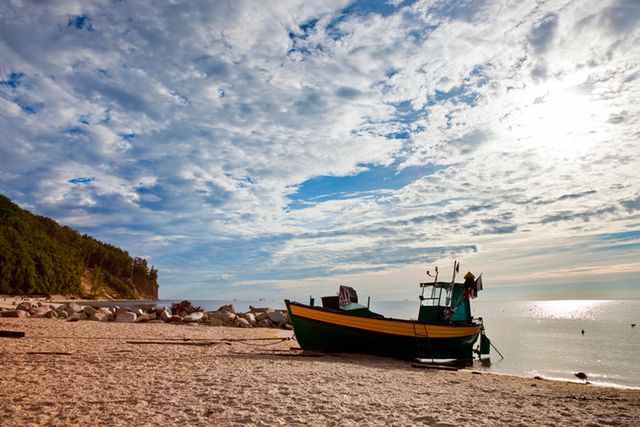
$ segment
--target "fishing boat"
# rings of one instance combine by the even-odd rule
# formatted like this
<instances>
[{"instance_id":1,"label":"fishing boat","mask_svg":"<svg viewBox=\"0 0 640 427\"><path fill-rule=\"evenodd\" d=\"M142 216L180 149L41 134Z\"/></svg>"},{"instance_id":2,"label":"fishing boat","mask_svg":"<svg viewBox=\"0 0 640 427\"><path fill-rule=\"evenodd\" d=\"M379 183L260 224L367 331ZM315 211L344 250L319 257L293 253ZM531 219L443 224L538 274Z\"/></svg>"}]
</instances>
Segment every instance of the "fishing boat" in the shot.
<instances>
[{"instance_id":1,"label":"fishing boat","mask_svg":"<svg viewBox=\"0 0 640 427\"><path fill-rule=\"evenodd\" d=\"M342 353L359 353L389 356L406 359L449 359L471 361L474 354L489 354L490 340L485 336L482 318L472 318L470 301L482 287L481 274L476 280L471 273L466 274L464 283L455 283L455 276L460 264L454 262L454 276L450 282L438 281L438 271L433 276L427 271L427 276L434 277L433 281L419 284L422 290L417 320L408 320L386 317L370 310L369 305L358 304L357 292L348 286L340 286L338 296L322 297L322 307L315 306L313 298L306 304L285 300L286 305L297 341L303 350ZM480 336L481 341L478 349L472 348Z\"/></svg>"}]
</instances>

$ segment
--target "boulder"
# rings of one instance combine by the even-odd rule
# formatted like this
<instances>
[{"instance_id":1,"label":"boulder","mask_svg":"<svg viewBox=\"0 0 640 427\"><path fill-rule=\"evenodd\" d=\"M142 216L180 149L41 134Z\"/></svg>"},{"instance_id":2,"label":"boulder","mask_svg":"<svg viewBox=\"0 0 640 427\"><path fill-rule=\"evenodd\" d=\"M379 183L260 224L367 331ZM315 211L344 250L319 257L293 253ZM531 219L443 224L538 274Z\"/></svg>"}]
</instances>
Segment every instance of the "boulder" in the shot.
<instances>
[{"instance_id":1,"label":"boulder","mask_svg":"<svg viewBox=\"0 0 640 427\"><path fill-rule=\"evenodd\" d=\"M172 317L167 308L165 307L166 308L162 311L160 316L162 320L166 322L170 322Z\"/></svg>"},{"instance_id":2,"label":"boulder","mask_svg":"<svg viewBox=\"0 0 640 427\"><path fill-rule=\"evenodd\" d=\"M180 316L176 315L172 315L169 320L169 322L176 323L182 322L183 320L184 319Z\"/></svg>"},{"instance_id":3,"label":"boulder","mask_svg":"<svg viewBox=\"0 0 640 427\"><path fill-rule=\"evenodd\" d=\"M204 316L204 312L194 312L184 316L183 321L186 322L196 322L202 320Z\"/></svg>"},{"instance_id":4,"label":"boulder","mask_svg":"<svg viewBox=\"0 0 640 427\"><path fill-rule=\"evenodd\" d=\"M72 314L71 314L67 317L67 321L71 322L73 321L86 320L87 318L86 314L84 312L80 311L79 311Z\"/></svg>"},{"instance_id":5,"label":"boulder","mask_svg":"<svg viewBox=\"0 0 640 427\"><path fill-rule=\"evenodd\" d=\"M223 321L225 325L232 325L236 318L236 314L232 312L224 311L216 311L214 312L209 312L209 317L219 318Z\"/></svg>"},{"instance_id":6,"label":"boulder","mask_svg":"<svg viewBox=\"0 0 640 427\"><path fill-rule=\"evenodd\" d=\"M244 328L251 328L252 326L247 319L246 319L242 317L237 317L234 323L234 326Z\"/></svg>"},{"instance_id":7,"label":"boulder","mask_svg":"<svg viewBox=\"0 0 640 427\"><path fill-rule=\"evenodd\" d=\"M108 315L101 311L96 311L89 316L89 320L96 321L107 321L108 319Z\"/></svg>"},{"instance_id":8,"label":"boulder","mask_svg":"<svg viewBox=\"0 0 640 427\"><path fill-rule=\"evenodd\" d=\"M70 302L61 307L63 310L67 312L68 315L71 315L75 313L81 312L83 309L81 306L74 302Z\"/></svg>"},{"instance_id":9,"label":"boulder","mask_svg":"<svg viewBox=\"0 0 640 427\"><path fill-rule=\"evenodd\" d=\"M136 321L137 316L135 313L128 311L121 311L116 314L115 321L119 323L132 323Z\"/></svg>"},{"instance_id":10,"label":"boulder","mask_svg":"<svg viewBox=\"0 0 640 427\"><path fill-rule=\"evenodd\" d=\"M222 326L224 325L224 321L222 319L215 317L209 317L208 322L209 325L214 326Z\"/></svg>"},{"instance_id":11,"label":"boulder","mask_svg":"<svg viewBox=\"0 0 640 427\"><path fill-rule=\"evenodd\" d=\"M219 307L217 311L226 312L235 313L234 306L231 304L227 304L229 305L224 305L220 307Z\"/></svg>"},{"instance_id":12,"label":"boulder","mask_svg":"<svg viewBox=\"0 0 640 427\"><path fill-rule=\"evenodd\" d=\"M183 317L194 312L199 312L203 311L201 307L196 307L192 306L191 301L184 300L179 303L172 304L171 311L172 315L177 315Z\"/></svg>"},{"instance_id":13,"label":"boulder","mask_svg":"<svg viewBox=\"0 0 640 427\"><path fill-rule=\"evenodd\" d=\"M263 319L258 321L256 326L259 327L271 327L273 326L269 319L267 318L263 318Z\"/></svg>"},{"instance_id":14,"label":"boulder","mask_svg":"<svg viewBox=\"0 0 640 427\"><path fill-rule=\"evenodd\" d=\"M265 307L255 307L251 305L249 307L251 312L256 313L258 313L270 310L269 308Z\"/></svg>"},{"instance_id":15,"label":"boulder","mask_svg":"<svg viewBox=\"0 0 640 427\"><path fill-rule=\"evenodd\" d=\"M90 318L92 314L96 313L98 310L95 308L91 306L85 306L82 311L86 314L88 318Z\"/></svg>"},{"instance_id":16,"label":"boulder","mask_svg":"<svg viewBox=\"0 0 640 427\"><path fill-rule=\"evenodd\" d=\"M100 307L97 312L101 313L105 316L104 317L102 321L114 321L115 319L115 313L113 309L108 307ZM103 316L98 316L101 317Z\"/></svg>"},{"instance_id":17,"label":"boulder","mask_svg":"<svg viewBox=\"0 0 640 427\"><path fill-rule=\"evenodd\" d=\"M4 317L19 318L26 318L30 317L30 315L28 311L20 309L15 309L17 310L9 310L2 312L2 316Z\"/></svg>"},{"instance_id":18,"label":"boulder","mask_svg":"<svg viewBox=\"0 0 640 427\"><path fill-rule=\"evenodd\" d=\"M68 317L68 314L66 310L65 311L62 307L58 307L60 308L55 309L56 315L57 313L58 318L65 319Z\"/></svg>"},{"instance_id":19,"label":"boulder","mask_svg":"<svg viewBox=\"0 0 640 427\"><path fill-rule=\"evenodd\" d=\"M134 321L137 323L145 323L150 321L151 320L152 320L149 314L143 313L139 315L138 315L136 320Z\"/></svg>"},{"instance_id":20,"label":"boulder","mask_svg":"<svg viewBox=\"0 0 640 427\"><path fill-rule=\"evenodd\" d=\"M59 316L57 311L55 310L50 310L49 312L45 313L44 317L46 318L53 319L57 319Z\"/></svg>"},{"instance_id":21,"label":"boulder","mask_svg":"<svg viewBox=\"0 0 640 427\"><path fill-rule=\"evenodd\" d=\"M275 324L280 324L286 322L286 317L284 313L280 311L269 311L271 312L266 312L270 320Z\"/></svg>"},{"instance_id":22,"label":"boulder","mask_svg":"<svg viewBox=\"0 0 640 427\"><path fill-rule=\"evenodd\" d=\"M33 306L28 310L31 315L35 317L44 317L44 315L50 311L52 309L48 306Z\"/></svg>"},{"instance_id":23,"label":"boulder","mask_svg":"<svg viewBox=\"0 0 640 427\"><path fill-rule=\"evenodd\" d=\"M32 303L28 301L23 301L16 306L16 310L18 310L29 311L32 307Z\"/></svg>"},{"instance_id":24,"label":"boulder","mask_svg":"<svg viewBox=\"0 0 640 427\"><path fill-rule=\"evenodd\" d=\"M257 320L255 315L251 312L246 312L248 313L244 313L238 314L248 321L251 325L251 326L255 326L257 324Z\"/></svg>"},{"instance_id":25,"label":"boulder","mask_svg":"<svg viewBox=\"0 0 640 427\"><path fill-rule=\"evenodd\" d=\"M116 316L121 313L126 312L132 312L132 310L126 307L115 307L115 314Z\"/></svg>"},{"instance_id":26,"label":"boulder","mask_svg":"<svg viewBox=\"0 0 640 427\"><path fill-rule=\"evenodd\" d=\"M274 310L272 309L266 309L265 311L257 312L256 319L258 321L260 321L264 319L269 318L269 313L274 312Z\"/></svg>"}]
</instances>

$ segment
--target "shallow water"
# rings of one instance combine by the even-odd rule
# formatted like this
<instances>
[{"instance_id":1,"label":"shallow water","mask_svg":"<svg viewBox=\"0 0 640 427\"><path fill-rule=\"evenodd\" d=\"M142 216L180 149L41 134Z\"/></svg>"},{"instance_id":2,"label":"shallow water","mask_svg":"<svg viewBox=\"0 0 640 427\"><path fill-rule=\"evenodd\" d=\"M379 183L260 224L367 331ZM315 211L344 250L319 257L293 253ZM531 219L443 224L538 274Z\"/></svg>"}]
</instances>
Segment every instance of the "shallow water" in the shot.
<instances>
[{"instance_id":1,"label":"shallow water","mask_svg":"<svg viewBox=\"0 0 640 427\"><path fill-rule=\"evenodd\" d=\"M493 348L490 355L491 366L483 366L478 362L474 363L476 369L528 377L539 376L549 379L566 380L580 382L575 376L576 371L587 373L589 383L596 385L640 388L640 300L569 300L547 301L484 301L479 298L471 302L474 316L483 318L487 334L494 345L504 357L503 361ZM392 317L409 318L417 316L418 303L403 302L380 302L371 306L373 310ZM631 327L631 323L637 323L637 327Z\"/></svg>"}]
</instances>

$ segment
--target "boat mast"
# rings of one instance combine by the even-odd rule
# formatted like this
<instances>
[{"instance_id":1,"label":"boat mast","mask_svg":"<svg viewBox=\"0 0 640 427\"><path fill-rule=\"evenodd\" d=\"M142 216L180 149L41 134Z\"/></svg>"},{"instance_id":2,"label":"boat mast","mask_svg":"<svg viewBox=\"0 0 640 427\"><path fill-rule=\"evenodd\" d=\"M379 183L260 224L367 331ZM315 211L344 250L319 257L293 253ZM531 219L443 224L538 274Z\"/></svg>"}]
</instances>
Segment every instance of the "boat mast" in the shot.
<instances>
[{"instance_id":1,"label":"boat mast","mask_svg":"<svg viewBox=\"0 0 640 427\"><path fill-rule=\"evenodd\" d=\"M456 260L454 260L453 275L451 283L454 284L455 282L456 273L459 271L459 265L460 265L458 261Z\"/></svg>"}]
</instances>

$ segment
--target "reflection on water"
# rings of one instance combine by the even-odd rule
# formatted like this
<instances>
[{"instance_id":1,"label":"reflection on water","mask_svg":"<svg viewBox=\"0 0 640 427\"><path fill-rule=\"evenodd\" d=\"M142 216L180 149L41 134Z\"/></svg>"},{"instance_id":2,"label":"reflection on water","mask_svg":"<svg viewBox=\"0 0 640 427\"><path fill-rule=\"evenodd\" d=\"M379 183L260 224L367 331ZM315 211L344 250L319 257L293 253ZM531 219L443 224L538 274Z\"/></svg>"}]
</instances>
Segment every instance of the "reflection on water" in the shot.
<instances>
[{"instance_id":1,"label":"reflection on water","mask_svg":"<svg viewBox=\"0 0 640 427\"><path fill-rule=\"evenodd\" d=\"M532 316L537 318L560 319L598 319L602 313L604 306L612 301L605 300L552 300L550 301L539 301L531 302L531 308Z\"/></svg>"},{"instance_id":2,"label":"reflection on water","mask_svg":"<svg viewBox=\"0 0 640 427\"><path fill-rule=\"evenodd\" d=\"M472 301L472 309L475 317L483 317L488 336L504 356L504 361L493 349L491 353L491 364L476 362L473 369L531 377L536 376L552 379L580 382L575 376L575 372L585 372L593 385L640 387L640 368L638 364L638 352L640 348L640 327L631 328L631 323L640 323L640 300L572 300L550 301L491 301L478 298ZM372 302L374 311L396 318L416 318L418 309L418 302Z\"/></svg>"}]
</instances>

